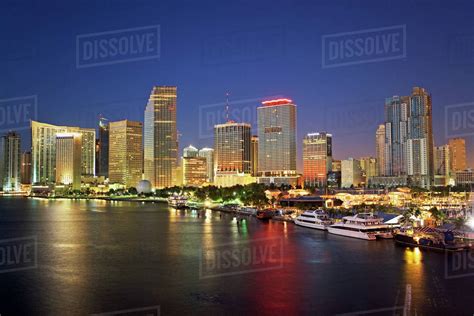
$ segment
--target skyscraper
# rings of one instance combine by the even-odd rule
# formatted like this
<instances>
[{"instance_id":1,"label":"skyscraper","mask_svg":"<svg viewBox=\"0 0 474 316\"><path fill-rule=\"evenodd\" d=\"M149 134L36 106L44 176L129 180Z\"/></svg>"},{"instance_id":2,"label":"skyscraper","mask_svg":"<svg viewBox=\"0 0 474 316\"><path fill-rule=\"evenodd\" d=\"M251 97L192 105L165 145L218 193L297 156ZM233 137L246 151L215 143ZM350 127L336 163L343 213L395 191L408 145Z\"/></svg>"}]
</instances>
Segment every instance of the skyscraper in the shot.
<instances>
[{"instance_id":1,"label":"skyscraper","mask_svg":"<svg viewBox=\"0 0 474 316\"><path fill-rule=\"evenodd\" d=\"M332 170L332 135L324 132L319 133L313 133L307 134L303 140L303 172L304 182L306 186L318 186L316 187L326 186L327 182L327 174Z\"/></svg>"},{"instance_id":2,"label":"skyscraper","mask_svg":"<svg viewBox=\"0 0 474 316\"><path fill-rule=\"evenodd\" d=\"M20 175L21 173L21 184L31 184L32 163L31 157L31 153L32 152L28 151L22 153L21 158Z\"/></svg>"},{"instance_id":3,"label":"skyscraper","mask_svg":"<svg viewBox=\"0 0 474 316\"><path fill-rule=\"evenodd\" d=\"M20 152L21 144L20 135L14 132L10 132L0 138L0 188L4 191L19 191L20 187Z\"/></svg>"},{"instance_id":4,"label":"skyscraper","mask_svg":"<svg viewBox=\"0 0 474 316\"><path fill-rule=\"evenodd\" d=\"M396 96L386 99L385 106L385 170L384 175L389 176L408 176L411 184L416 186L429 187L433 181L434 175L432 119L432 110L431 97L424 88L414 87L411 96Z\"/></svg>"},{"instance_id":5,"label":"skyscraper","mask_svg":"<svg viewBox=\"0 0 474 316\"><path fill-rule=\"evenodd\" d=\"M451 170L455 172L458 171L463 171L467 169L466 156L466 148L465 139L461 138L452 138L454 139L449 139L448 144L450 148L450 156Z\"/></svg>"},{"instance_id":6,"label":"skyscraper","mask_svg":"<svg viewBox=\"0 0 474 316\"><path fill-rule=\"evenodd\" d=\"M246 123L238 123L231 121L227 122L227 123L215 125L214 129L215 155L215 161L214 161L216 173L225 172L245 173L250 174L251 170L250 159L250 149L251 125Z\"/></svg>"},{"instance_id":7,"label":"skyscraper","mask_svg":"<svg viewBox=\"0 0 474 316\"><path fill-rule=\"evenodd\" d=\"M376 164L377 162L376 169L376 174L377 176L381 176L385 175L385 126L386 125L382 124L377 128L376 135Z\"/></svg>"},{"instance_id":8,"label":"skyscraper","mask_svg":"<svg viewBox=\"0 0 474 316\"><path fill-rule=\"evenodd\" d=\"M77 132L75 133L56 133L56 171L55 173L56 177L55 184L71 185L74 190L79 190L81 187L81 174L82 168L81 164L82 148L81 150L82 142L82 134Z\"/></svg>"},{"instance_id":9,"label":"skyscraper","mask_svg":"<svg viewBox=\"0 0 474 316\"><path fill-rule=\"evenodd\" d=\"M201 157L206 158L207 170L207 182L212 183L214 182L214 149L210 148L203 148L199 150L199 157Z\"/></svg>"},{"instance_id":10,"label":"skyscraper","mask_svg":"<svg viewBox=\"0 0 474 316\"><path fill-rule=\"evenodd\" d=\"M353 159L354 158L350 158L341 161L341 187L346 188L359 186L363 181L362 172L359 160Z\"/></svg>"},{"instance_id":11,"label":"skyscraper","mask_svg":"<svg viewBox=\"0 0 474 316\"><path fill-rule=\"evenodd\" d=\"M169 187L175 185L176 169L178 161L178 145L176 120L177 116L177 87L173 86L154 86L151 92L149 100L145 110L144 127L144 169L145 179L150 181L153 187L158 188Z\"/></svg>"},{"instance_id":12,"label":"skyscraper","mask_svg":"<svg viewBox=\"0 0 474 316\"><path fill-rule=\"evenodd\" d=\"M184 148L183 151L183 157L197 157L199 152L197 148L191 145L188 145L190 146Z\"/></svg>"},{"instance_id":13,"label":"skyscraper","mask_svg":"<svg viewBox=\"0 0 474 316\"><path fill-rule=\"evenodd\" d=\"M123 120L124 121L110 122L109 128L109 181L112 183L118 183L123 184L127 187L136 187L142 178L142 136L143 130L142 123L133 121Z\"/></svg>"},{"instance_id":14,"label":"skyscraper","mask_svg":"<svg viewBox=\"0 0 474 316\"><path fill-rule=\"evenodd\" d=\"M362 157L358 160L360 161L360 167L364 177L365 175L365 183L368 183L368 179L376 176L377 175L376 171L377 167L377 163L376 158L372 157Z\"/></svg>"},{"instance_id":15,"label":"skyscraper","mask_svg":"<svg viewBox=\"0 0 474 316\"><path fill-rule=\"evenodd\" d=\"M98 168L97 173L98 176L102 176L108 178L109 154L109 127L108 120L101 116L99 119L99 128L98 149L97 164Z\"/></svg>"},{"instance_id":16,"label":"skyscraper","mask_svg":"<svg viewBox=\"0 0 474 316\"><path fill-rule=\"evenodd\" d=\"M56 162L56 133L81 133L82 142L81 161L81 175L86 176L95 175L95 163L96 133L95 129L61 126L52 125L35 121L31 121L32 137L32 182L46 184L55 182L56 178L55 174Z\"/></svg>"},{"instance_id":17,"label":"skyscraper","mask_svg":"<svg viewBox=\"0 0 474 316\"><path fill-rule=\"evenodd\" d=\"M259 148L259 160L258 167L259 181L263 183L275 182L278 183L292 183L296 182L297 171L296 166L296 105L289 99L276 99L262 102L262 105L257 108Z\"/></svg>"},{"instance_id":18,"label":"skyscraper","mask_svg":"<svg viewBox=\"0 0 474 316\"><path fill-rule=\"evenodd\" d=\"M254 135L251 138L251 146L250 150L251 160L251 174L254 178L255 177L258 175L258 145L259 141L258 136Z\"/></svg>"}]
</instances>

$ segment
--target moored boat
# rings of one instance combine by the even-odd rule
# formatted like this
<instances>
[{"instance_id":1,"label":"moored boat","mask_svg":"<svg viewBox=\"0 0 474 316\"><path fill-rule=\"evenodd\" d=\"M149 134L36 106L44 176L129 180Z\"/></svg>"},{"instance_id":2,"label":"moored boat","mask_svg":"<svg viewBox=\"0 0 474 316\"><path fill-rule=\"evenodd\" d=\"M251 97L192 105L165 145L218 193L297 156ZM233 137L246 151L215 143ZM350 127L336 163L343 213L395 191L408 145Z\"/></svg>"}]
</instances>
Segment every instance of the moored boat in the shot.
<instances>
[{"instance_id":1,"label":"moored boat","mask_svg":"<svg viewBox=\"0 0 474 316\"><path fill-rule=\"evenodd\" d=\"M343 217L342 221L329 226L328 233L349 237L367 240L375 240L378 238L392 238L392 234L389 225L384 224L382 218L376 216L371 213L360 213L353 216L349 216Z\"/></svg>"},{"instance_id":2,"label":"moored boat","mask_svg":"<svg viewBox=\"0 0 474 316\"><path fill-rule=\"evenodd\" d=\"M268 220L272 218L274 214L273 210L267 209L263 210L258 210L256 213L256 217L261 220Z\"/></svg>"},{"instance_id":3,"label":"moored boat","mask_svg":"<svg viewBox=\"0 0 474 316\"><path fill-rule=\"evenodd\" d=\"M469 250L469 246L464 243L455 241L452 232L436 233L414 233L400 232L395 235L394 240L399 244L411 247L417 247L425 249L441 251L464 251Z\"/></svg>"},{"instance_id":4,"label":"moored boat","mask_svg":"<svg viewBox=\"0 0 474 316\"><path fill-rule=\"evenodd\" d=\"M177 209L181 208L185 208L187 207L186 204L188 200L187 197L180 195L172 195L167 199L169 206L170 206Z\"/></svg>"},{"instance_id":5,"label":"moored boat","mask_svg":"<svg viewBox=\"0 0 474 316\"><path fill-rule=\"evenodd\" d=\"M333 222L326 213L322 210L308 210L303 213L297 217L294 221L295 224L299 226L305 227L322 230L327 230L328 226L334 223Z\"/></svg>"}]
</instances>

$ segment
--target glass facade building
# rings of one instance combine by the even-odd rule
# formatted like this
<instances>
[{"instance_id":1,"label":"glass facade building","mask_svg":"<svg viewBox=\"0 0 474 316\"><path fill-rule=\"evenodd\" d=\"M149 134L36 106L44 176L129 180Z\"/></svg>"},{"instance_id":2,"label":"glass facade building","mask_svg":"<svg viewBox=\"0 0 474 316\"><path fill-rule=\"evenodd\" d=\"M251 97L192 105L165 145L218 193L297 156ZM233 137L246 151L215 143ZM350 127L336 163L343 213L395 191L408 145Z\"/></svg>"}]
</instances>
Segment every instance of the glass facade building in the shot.
<instances>
[{"instance_id":1,"label":"glass facade building","mask_svg":"<svg viewBox=\"0 0 474 316\"><path fill-rule=\"evenodd\" d=\"M328 172L330 172L332 168L332 135L324 132L319 133L311 133L306 135L303 140L303 174L305 186L317 187L326 186L327 184L327 178Z\"/></svg>"}]
</instances>

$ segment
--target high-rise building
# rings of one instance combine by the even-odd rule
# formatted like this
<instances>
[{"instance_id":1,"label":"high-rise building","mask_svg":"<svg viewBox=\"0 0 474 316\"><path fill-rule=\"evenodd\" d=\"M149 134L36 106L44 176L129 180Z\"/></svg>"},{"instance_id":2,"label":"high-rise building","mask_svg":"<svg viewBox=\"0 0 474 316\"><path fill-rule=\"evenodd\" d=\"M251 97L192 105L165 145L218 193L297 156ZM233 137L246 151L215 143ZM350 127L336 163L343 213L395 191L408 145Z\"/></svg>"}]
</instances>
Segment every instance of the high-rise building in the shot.
<instances>
[{"instance_id":1,"label":"high-rise building","mask_svg":"<svg viewBox=\"0 0 474 316\"><path fill-rule=\"evenodd\" d=\"M386 125L382 124L378 126L376 133L376 159L377 163L376 168L376 174L377 176L381 176L385 175L385 126Z\"/></svg>"},{"instance_id":2,"label":"high-rise building","mask_svg":"<svg viewBox=\"0 0 474 316\"><path fill-rule=\"evenodd\" d=\"M198 149L195 147L191 145L188 145L190 146L184 148L183 151L183 157L197 157L199 153Z\"/></svg>"},{"instance_id":3,"label":"high-rise building","mask_svg":"<svg viewBox=\"0 0 474 316\"><path fill-rule=\"evenodd\" d=\"M341 160L332 160L332 168L331 166L332 171L336 172L340 172L341 170Z\"/></svg>"},{"instance_id":4,"label":"high-rise building","mask_svg":"<svg viewBox=\"0 0 474 316\"><path fill-rule=\"evenodd\" d=\"M189 156L191 157L183 157L183 181L184 185L189 186L194 186L199 187L206 183L208 179L207 164L207 159L204 157Z\"/></svg>"},{"instance_id":5,"label":"high-rise building","mask_svg":"<svg viewBox=\"0 0 474 316\"><path fill-rule=\"evenodd\" d=\"M227 122L227 123L215 125L214 130L214 140L215 160L214 162L216 173L225 172L233 172L250 174L251 170L250 153L251 125L246 123L238 123L231 121Z\"/></svg>"},{"instance_id":6,"label":"high-rise building","mask_svg":"<svg viewBox=\"0 0 474 316\"><path fill-rule=\"evenodd\" d=\"M448 144L450 148L450 160L451 165L450 167L453 172L459 171L463 171L467 169L466 156L466 148L465 139L461 138L452 138L454 139L449 139Z\"/></svg>"},{"instance_id":7,"label":"high-rise building","mask_svg":"<svg viewBox=\"0 0 474 316\"><path fill-rule=\"evenodd\" d=\"M376 158L372 157L362 157L358 160L360 161L360 165L363 176L365 179L365 183L368 183L369 178L373 178L377 175L376 171L377 167L377 163Z\"/></svg>"},{"instance_id":8,"label":"high-rise building","mask_svg":"<svg viewBox=\"0 0 474 316\"><path fill-rule=\"evenodd\" d=\"M199 157L202 157L206 159L207 169L207 182L212 183L214 182L214 149L210 148L203 148L199 150Z\"/></svg>"},{"instance_id":9,"label":"high-rise building","mask_svg":"<svg viewBox=\"0 0 474 316\"><path fill-rule=\"evenodd\" d=\"M324 132L319 133L313 133L307 134L303 140L303 174L305 186L321 187L327 185L327 174L332 170L332 135Z\"/></svg>"},{"instance_id":10,"label":"high-rise building","mask_svg":"<svg viewBox=\"0 0 474 316\"><path fill-rule=\"evenodd\" d=\"M434 149L434 164L435 168L434 169L435 175L448 175L449 177L450 171L450 146L446 144L447 145L437 146Z\"/></svg>"},{"instance_id":11,"label":"high-rise building","mask_svg":"<svg viewBox=\"0 0 474 316\"><path fill-rule=\"evenodd\" d=\"M357 159L349 158L341 161L341 166L342 170L341 171L341 187L345 188L361 186L360 185L363 181L362 171L360 167L360 163Z\"/></svg>"},{"instance_id":12,"label":"high-rise building","mask_svg":"<svg viewBox=\"0 0 474 316\"><path fill-rule=\"evenodd\" d=\"M99 136L98 141L97 170L97 175L102 177L108 178L109 154L109 127L108 120L103 117L99 117Z\"/></svg>"},{"instance_id":13,"label":"high-rise building","mask_svg":"<svg viewBox=\"0 0 474 316\"><path fill-rule=\"evenodd\" d=\"M31 121L32 137L32 182L46 184L55 182L56 178L55 174L56 162L56 133L80 133L82 138L81 163L81 175L86 176L95 175L95 164L96 142L95 129L61 126L52 125L35 121Z\"/></svg>"},{"instance_id":14,"label":"high-rise building","mask_svg":"<svg viewBox=\"0 0 474 316\"><path fill-rule=\"evenodd\" d=\"M20 175L21 173L21 184L31 184L32 163L31 157L31 153L32 152L28 151L22 153L21 158Z\"/></svg>"},{"instance_id":15,"label":"high-rise building","mask_svg":"<svg viewBox=\"0 0 474 316\"><path fill-rule=\"evenodd\" d=\"M142 178L142 139L143 127L141 122L122 120L123 121L111 122L109 124L109 181L112 183L118 183L123 184L127 187L136 187Z\"/></svg>"},{"instance_id":16,"label":"high-rise building","mask_svg":"<svg viewBox=\"0 0 474 316\"><path fill-rule=\"evenodd\" d=\"M19 191L20 187L20 152L21 144L20 135L14 132L10 132L0 138L0 188L4 191Z\"/></svg>"},{"instance_id":17,"label":"high-rise building","mask_svg":"<svg viewBox=\"0 0 474 316\"><path fill-rule=\"evenodd\" d=\"M79 190L81 187L81 176L82 168L81 164L82 148L82 134L77 132L75 133L56 133L56 173L55 171L56 179L56 184L70 185L75 190Z\"/></svg>"},{"instance_id":18,"label":"high-rise building","mask_svg":"<svg viewBox=\"0 0 474 316\"><path fill-rule=\"evenodd\" d=\"M258 147L259 141L258 136L254 135L251 138L251 146L250 150L251 162L251 174L254 178L258 175Z\"/></svg>"},{"instance_id":19,"label":"high-rise building","mask_svg":"<svg viewBox=\"0 0 474 316\"><path fill-rule=\"evenodd\" d=\"M434 169L432 119L432 110L431 97L424 88L414 87L411 96L396 96L386 99L385 106L385 170L384 175L389 176L408 176L411 184L416 186L429 187L433 181Z\"/></svg>"},{"instance_id":20,"label":"high-rise building","mask_svg":"<svg viewBox=\"0 0 474 316\"><path fill-rule=\"evenodd\" d=\"M272 182L277 183L293 183L297 180L296 157L296 105L289 99L276 99L262 102L262 105L257 108L258 129L259 147L258 145L259 156L258 171L259 177L259 182L264 183Z\"/></svg>"},{"instance_id":21,"label":"high-rise building","mask_svg":"<svg viewBox=\"0 0 474 316\"><path fill-rule=\"evenodd\" d=\"M145 179L150 181L153 187L157 188L170 187L176 184L176 169L178 162L178 137L176 120L177 118L177 87L173 86L154 86L151 92L149 100L145 110L144 127L144 171Z\"/></svg>"}]
</instances>

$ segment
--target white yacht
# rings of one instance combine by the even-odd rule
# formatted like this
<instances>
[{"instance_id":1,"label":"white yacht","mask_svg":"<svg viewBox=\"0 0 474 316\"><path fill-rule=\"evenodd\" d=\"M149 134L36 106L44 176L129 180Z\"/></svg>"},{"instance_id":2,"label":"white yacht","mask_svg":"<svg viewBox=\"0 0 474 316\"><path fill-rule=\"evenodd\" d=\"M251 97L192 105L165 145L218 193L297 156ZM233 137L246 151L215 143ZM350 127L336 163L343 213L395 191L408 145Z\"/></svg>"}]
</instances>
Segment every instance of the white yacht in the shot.
<instances>
[{"instance_id":1,"label":"white yacht","mask_svg":"<svg viewBox=\"0 0 474 316\"><path fill-rule=\"evenodd\" d=\"M389 225L383 223L383 219L373 215L372 213L360 213L353 216L349 216L343 217L342 221L334 224L328 227L328 233L367 240L376 240L377 237L382 238L393 238Z\"/></svg>"},{"instance_id":2,"label":"white yacht","mask_svg":"<svg viewBox=\"0 0 474 316\"><path fill-rule=\"evenodd\" d=\"M181 195L173 194L167 200L169 205L174 208L182 208L186 207L186 204L188 200L187 197Z\"/></svg>"},{"instance_id":3,"label":"white yacht","mask_svg":"<svg viewBox=\"0 0 474 316\"><path fill-rule=\"evenodd\" d=\"M308 210L303 213L297 217L294 221L295 224L301 226L317 229L323 230L327 230L328 226L329 226L333 223L327 214L322 210Z\"/></svg>"}]
</instances>

